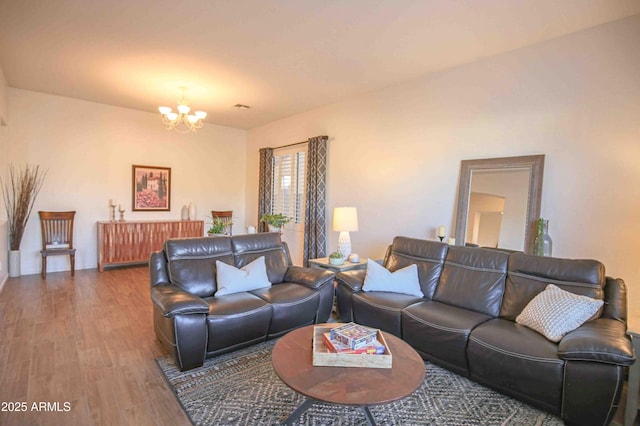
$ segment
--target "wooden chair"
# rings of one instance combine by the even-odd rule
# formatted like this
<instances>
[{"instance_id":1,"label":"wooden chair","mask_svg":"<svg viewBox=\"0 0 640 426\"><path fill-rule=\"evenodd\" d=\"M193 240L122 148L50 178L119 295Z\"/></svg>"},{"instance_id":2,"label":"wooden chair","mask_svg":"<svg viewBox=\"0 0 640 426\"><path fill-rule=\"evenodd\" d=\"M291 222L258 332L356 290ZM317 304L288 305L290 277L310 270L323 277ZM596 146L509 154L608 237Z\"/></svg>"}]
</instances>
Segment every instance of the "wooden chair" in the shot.
<instances>
[{"instance_id":1,"label":"wooden chair","mask_svg":"<svg viewBox=\"0 0 640 426\"><path fill-rule=\"evenodd\" d=\"M63 212L53 212L39 211L41 223L42 239L42 248L41 252L42 260L42 278L46 279L46 274L47 256L54 255L70 255L71 275L74 276L75 268L75 253L76 249L73 248L73 228L75 211Z\"/></svg>"},{"instance_id":2,"label":"wooden chair","mask_svg":"<svg viewBox=\"0 0 640 426\"><path fill-rule=\"evenodd\" d=\"M211 214L212 212L212 218L218 218L222 219L226 222L228 223L226 227L226 232L228 235L232 235L232 223L233 211L213 211L212 209Z\"/></svg>"}]
</instances>

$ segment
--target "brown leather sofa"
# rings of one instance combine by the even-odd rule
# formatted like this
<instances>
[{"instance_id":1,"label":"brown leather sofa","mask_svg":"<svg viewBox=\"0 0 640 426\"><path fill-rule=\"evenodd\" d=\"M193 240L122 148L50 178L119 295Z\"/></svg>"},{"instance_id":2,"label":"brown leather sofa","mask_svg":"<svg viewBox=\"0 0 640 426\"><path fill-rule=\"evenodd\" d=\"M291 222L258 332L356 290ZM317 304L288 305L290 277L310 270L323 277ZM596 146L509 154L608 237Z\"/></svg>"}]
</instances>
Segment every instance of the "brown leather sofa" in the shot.
<instances>
[{"instance_id":1,"label":"brown leather sofa","mask_svg":"<svg viewBox=\"0 0 640 426\"><path fill-rule=\"evenodd\" d=\"M182 371L201 366L207 358L280 336L293 329L310 324L326 322L331 312L334 295L334 274L329 271L293 266L286 243L282 242L279 233L263 233L230 237L175 239L166 240L163 250L152 254L149 261L150 269L151 295L155 333ZM216 260L241 268L263 255L271 287L214 297L216 290Z\"/></svg>"},{"instance_id":2,"label":"brown leather sofa","mask_svg":"<svg viewBox=\"0 0 640 426\"><path fill-rule=\"evenodd\" d=\"M602 425L610 422L616 410L624 380L625 367L635 362L630 340L626 333L627 306L625 285L622 280L606 277L603 264L592 260L573 260L533 256L490 249L449 246L443 243L397 236L387 251L383 265L393 272L410 264L417 264L423 298L393 292L363 292L362 287L366 271L351 271L338 274L337 301L341 321L352 321L382 329L400 337L411 345L426 359L471 379L561 417L567 424L584 425ZM515 319L533 297L542 291L549 282L567 291L605 300L599 318L587 322L567 335L558 343L553 343L537 332L516 323Z\"/></svg>"}]
</instances>

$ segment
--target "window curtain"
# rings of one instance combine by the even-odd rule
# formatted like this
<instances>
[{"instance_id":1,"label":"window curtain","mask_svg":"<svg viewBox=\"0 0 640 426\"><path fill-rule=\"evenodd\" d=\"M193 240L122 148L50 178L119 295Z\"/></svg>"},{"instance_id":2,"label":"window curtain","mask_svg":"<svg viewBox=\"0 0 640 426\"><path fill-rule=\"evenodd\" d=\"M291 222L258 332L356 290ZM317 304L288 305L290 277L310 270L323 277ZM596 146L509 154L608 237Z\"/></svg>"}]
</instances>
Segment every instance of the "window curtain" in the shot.
<instances>
[{"instance_id":1,"label":"window curtain","mask_svg":"<svg viewBox=\"0 0 640 426\"><path fill-rule=\"evenodd\" d=\"M307 166L306 169L306 201L303 263L308 267L308 260L326 256L327 236L326 209L326 197L327 187L326 180L327 158L327 136L318 136L308 140Z\"/></svg>"},{"instance_id":2,"label":"window curtain","mask_svg":"<svg viewBox=\"0 0 640 426\"><path fill-rule=\"evenodd\" d=\"M273 179L273 148L263 148L259 150L260 159L259 170L259 180L258 219L258 232L267 232L267 224L259 221L263 214L271 212L272 181Z\"/></svg>"}]
</instances>

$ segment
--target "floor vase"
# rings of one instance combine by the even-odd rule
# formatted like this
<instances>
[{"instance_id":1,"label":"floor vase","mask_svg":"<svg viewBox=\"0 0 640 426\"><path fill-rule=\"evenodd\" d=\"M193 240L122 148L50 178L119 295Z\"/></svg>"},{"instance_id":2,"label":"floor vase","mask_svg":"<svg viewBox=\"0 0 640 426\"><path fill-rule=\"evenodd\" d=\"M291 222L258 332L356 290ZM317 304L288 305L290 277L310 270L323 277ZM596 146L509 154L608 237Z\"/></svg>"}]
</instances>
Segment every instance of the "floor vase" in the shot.
<instances>
[{"instance_id":1,"label":"floor vase","mask_svg":"<svg viewBox=\"0 0 640 426\"><path fill-rule=\"evenodd\" d=\"M21 265L20 250L9 250L9 277L20 277L21 273Z\"/></svg>"}]
</instances>

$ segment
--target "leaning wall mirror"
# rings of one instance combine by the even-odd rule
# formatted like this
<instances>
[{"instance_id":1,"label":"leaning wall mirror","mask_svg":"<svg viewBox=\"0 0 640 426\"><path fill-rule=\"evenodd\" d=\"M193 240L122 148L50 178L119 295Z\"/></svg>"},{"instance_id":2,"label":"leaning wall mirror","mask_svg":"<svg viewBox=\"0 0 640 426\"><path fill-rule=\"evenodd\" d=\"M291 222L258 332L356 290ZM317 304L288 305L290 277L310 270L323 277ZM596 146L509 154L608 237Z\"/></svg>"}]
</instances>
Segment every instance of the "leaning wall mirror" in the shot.
<instances>
[{"instance_id":1,"label":"leaning wall mirror","mask_svg":"<svg viewBox=\"0 0 640 426\"><path fill-rule=\"evenodd\" d=\"M531 253L535 236L535 224L540 215L542 183L544 164L544 155L469 160L462 160L459 187L455 237L457 245L467 245L500 248Z\"/></svg>"}]
</instances>

